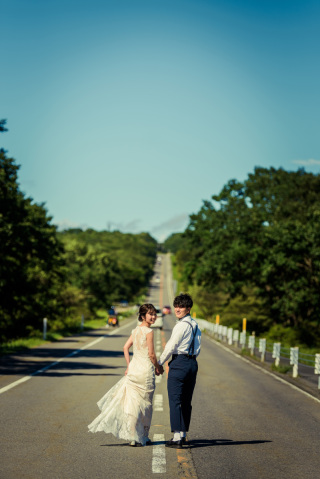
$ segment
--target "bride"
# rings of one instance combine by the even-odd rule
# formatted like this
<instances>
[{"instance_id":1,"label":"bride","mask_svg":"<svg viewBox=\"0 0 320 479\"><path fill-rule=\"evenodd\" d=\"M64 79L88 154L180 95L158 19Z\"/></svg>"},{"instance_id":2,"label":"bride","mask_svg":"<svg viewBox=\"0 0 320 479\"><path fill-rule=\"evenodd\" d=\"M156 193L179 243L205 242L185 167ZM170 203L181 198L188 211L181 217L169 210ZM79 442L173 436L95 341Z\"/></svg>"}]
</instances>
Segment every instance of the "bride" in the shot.
<instances>
[{"instance_id":1,"label":"bride","mask_svg":"<svg viewBox=\"0 0 320 479\"><path fill-rule=\"evenodd\" d=\"M150 326L156 321L156 310L152 304L143 304L139 310L139 321L142 323L135 328L124 346L124 354L127 365L125 376L116 383L100 400L97 404L101 411L99 415L88 427L91 432L103 431L112 434L117 438L130 441L130 446L142 446L152 443L148 437L152 416L152 403L155 386L155 369L160 369L154 350L153 331ZM130 363L129 350L133 344L133 357Z\"/></svg>"}]
</instances>

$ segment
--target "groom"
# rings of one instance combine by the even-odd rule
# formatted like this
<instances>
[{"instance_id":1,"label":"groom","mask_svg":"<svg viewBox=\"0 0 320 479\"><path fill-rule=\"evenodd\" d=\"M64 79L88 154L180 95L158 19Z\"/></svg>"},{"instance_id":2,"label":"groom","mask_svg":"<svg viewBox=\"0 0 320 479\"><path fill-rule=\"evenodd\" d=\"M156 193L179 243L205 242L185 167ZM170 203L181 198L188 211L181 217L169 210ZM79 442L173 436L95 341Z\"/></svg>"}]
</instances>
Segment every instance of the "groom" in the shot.
<instances>
[{"instance_id":1,"label":"groom","mask_svg":"<svg viewBox=\"0 0 320 479\"><path fill-rule=\"evenodd\" d=\"M160 366L157 373L161 374L163 371L163 365L172 354L172 358L169 364L168 384L167 384L169 400L171 430L173 433L173 438L166 443L166 447L177 448L181 448L186 442L186 433L189 429L192 408L191 404L198 368L196 357L200 354L201 338L201 333L195 320L191 318L190 311L193 305L193 301L190 295L182 293L175 298L173 303L175 314L178 319L177 323L174 327L170 338L158 362Z\"/></svg>"}]
</instances>

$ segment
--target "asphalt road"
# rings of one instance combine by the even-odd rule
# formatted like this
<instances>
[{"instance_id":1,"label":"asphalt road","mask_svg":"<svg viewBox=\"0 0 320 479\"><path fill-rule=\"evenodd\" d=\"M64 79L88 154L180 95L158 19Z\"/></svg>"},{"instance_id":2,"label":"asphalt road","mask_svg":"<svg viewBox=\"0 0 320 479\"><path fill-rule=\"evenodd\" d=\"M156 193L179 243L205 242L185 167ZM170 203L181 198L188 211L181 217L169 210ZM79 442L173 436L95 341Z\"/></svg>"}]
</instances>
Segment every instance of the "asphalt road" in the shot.
<instances>
[{"instance_id":1,"label":"asphalt road","mask_svg":"<svg viewBox=\"0 0 320 479\"><path fill-rule=\"evenodd\" d=\"M154 476L162 478L275 479L315 479L319 477L319 457L320 403L265 374L210 339L203 335L197 383L194 395L192 423L189 434L190 445L182 450L172 450L164 447L164 441L171 437L166 389L166 373L156 385L155 402L151 433L154 444L143 448L132 448L125 442L103 433L92 434L87 431L87 425L100 413L95 403L124 375L125 365L122 348L137 320L133 318L122 323L120 328L112 330L101 330L35 349L30 353L2 359L0 363L0 444L1 450L0 479L28 478L33 479L149 478ZM149 300L155 304L172 304L172 281L169 260L165 257L161 265L156 265L156 274L161 275L161 283L152 282ZM169 336L175 321L173 316L166 316L163 331L155 330L156 347L160 352Z\"/></svg>"}]
</instances>

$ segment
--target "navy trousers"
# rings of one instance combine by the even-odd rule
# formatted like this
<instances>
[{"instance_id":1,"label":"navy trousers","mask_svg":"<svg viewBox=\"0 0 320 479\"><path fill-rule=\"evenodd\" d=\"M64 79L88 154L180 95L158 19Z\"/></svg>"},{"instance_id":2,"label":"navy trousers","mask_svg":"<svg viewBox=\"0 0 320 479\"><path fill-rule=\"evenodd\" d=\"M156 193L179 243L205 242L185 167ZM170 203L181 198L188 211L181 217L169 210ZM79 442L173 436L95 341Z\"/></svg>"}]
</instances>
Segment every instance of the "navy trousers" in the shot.
<instances>
[{"instance_id":1,"label":"navy trousers","mask_svg":"<svg viewBox=\"0 0 320 479\"><path fill-rule=\"evenodd\" d=\"M196 378L198 370L198 365L196 359L183 355L174 355L169 364L169 371L167 384L169 401L171 431L188 431L189 429L192 408L191 403L194 389L196 382Z\"/></svg>"}]
</instances>

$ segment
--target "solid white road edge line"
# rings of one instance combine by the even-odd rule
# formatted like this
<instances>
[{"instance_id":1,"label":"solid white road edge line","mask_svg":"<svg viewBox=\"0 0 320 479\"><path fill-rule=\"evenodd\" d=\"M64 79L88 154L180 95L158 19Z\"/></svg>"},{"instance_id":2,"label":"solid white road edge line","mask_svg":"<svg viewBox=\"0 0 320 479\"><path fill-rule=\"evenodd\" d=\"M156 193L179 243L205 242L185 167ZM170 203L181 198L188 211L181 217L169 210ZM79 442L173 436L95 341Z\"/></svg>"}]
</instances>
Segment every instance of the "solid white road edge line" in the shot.
<instances>
[{"instance_id":1,"label":"solid white road edge line","mask_svg":"<svg viewBox=\"0 0 320 479\"><path fill-rule=\"evenodd\" d=\"M78 353L91 347L108 337L114 335L114 334L136 322L134 319L133 321L123 326L116 329L110 333L106 335L100 337L88 344L77 350L75 350L66 356L61 358L45 367L41 369L10 384L0 389L0 394L1 394L17 386L22 383L27 381L34 376L43 372L63 361L71 356L78 354Z\"/></svg>"},{"instance_id":2,"label":"solid white road edge line","mask_svg":"<svg viewBox=\"0 0 320 479\"><path fill-rule=\"evenodd\" d=\"M157 444L153 446L152 468L152 473L166 473L166 463L165 448L164 444ZM160 441L164 442L164 434L154 434L153 437L153 442L160 442Z\"/></svg>"},{"instance_id":3,"label":"solid white road edge line","mask_svg":"<svg viewBox=\"0 0 320 479\"><path fill-rule=\"evenodd\" d=\"M271 372L266 370L263 368L255 364L248 360L249 359L244 358L228 348L223 345L212 338L208 337L210 341L214 342L214 343L222 348L239 359L240 359L247 363L266 374L272 377L282 383L301 393L319 403L320 403L320 400L317 398L308 393L294 385L277 376Z\"/></svg>"}]
</instances>

